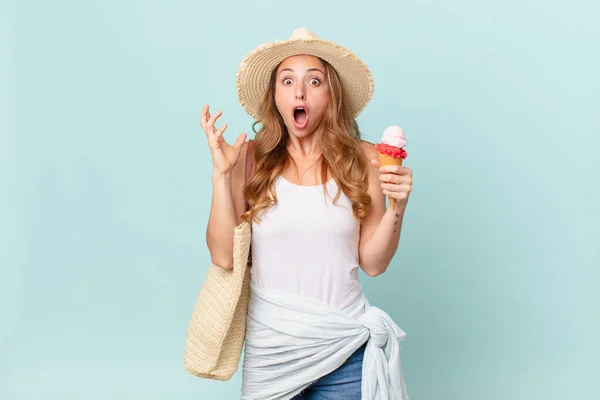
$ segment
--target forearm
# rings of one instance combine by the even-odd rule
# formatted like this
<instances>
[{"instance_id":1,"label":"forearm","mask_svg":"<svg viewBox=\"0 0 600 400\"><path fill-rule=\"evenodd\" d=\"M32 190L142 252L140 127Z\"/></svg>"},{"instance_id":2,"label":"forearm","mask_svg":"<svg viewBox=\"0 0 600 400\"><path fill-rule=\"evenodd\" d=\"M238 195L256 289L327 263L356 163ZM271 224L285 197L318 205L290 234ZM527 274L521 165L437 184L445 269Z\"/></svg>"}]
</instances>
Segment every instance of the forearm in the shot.
<instances>
[{"instance_id":1,"label":"forearm","mask_svg":"<svg viewBox=\"0 0 600 400\"><path fill-rule=\"evenodd\" d=\"M212 262L216 265L222 268L228 269L233 266L233 240L236 221L231 186L231 173L223 174L213 173L212 181L213 187L212 201L206 237L207 243L211 256Z\"/></svg>"},{"instance_id":2,"label":"forearm","mask_svg":"<svg viewBox=\"0 0 600 400\"><path fill-rule=\"evenodd\" d=\"M369 276L375 276L385 272L398 247L399 241L406 204L397 202L394 209L388 208L382 218L377 227L365 245L361 257L361 267Z\"/></svg>"}]
</instances>

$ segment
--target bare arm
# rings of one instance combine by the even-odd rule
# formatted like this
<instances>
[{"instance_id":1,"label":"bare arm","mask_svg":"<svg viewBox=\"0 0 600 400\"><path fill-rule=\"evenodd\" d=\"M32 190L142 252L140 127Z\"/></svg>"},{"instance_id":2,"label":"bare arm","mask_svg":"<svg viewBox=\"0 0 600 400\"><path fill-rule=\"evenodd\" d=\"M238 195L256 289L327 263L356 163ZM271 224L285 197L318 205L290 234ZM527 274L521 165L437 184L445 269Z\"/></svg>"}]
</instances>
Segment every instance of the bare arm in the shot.
<instances>
[{"instance_id":1,"label":"bare arm","mask_svg":"<svg viewBox=\"0 0 600 400\"><path fill-rule=\"evenodd\" d=\"M228 145L222 137L226 124L217 131L214 127L215 120L221 115L220 111L211 117L207 105L202 112L201 124L207 135L213 161L212 185L213 191L209 220L206 235L206 239L213 264L225 269L230 269L233 265L233 239L235 227L240 223L245 204L243 192L244 183L246 138L244 133L239 136L233 146Z\"/></svg>"},{"instance_id":2,"label":"bare arm","mask_svg":"<svg viewBox=\"0 0 600 400\"><path fill-rule=\"evenodd\" d=\"M371 170L368 192L372 198L372 204L371 209L361 224L361 231L359 252L361 268L370 276L376 276L385 272L398 247L403 219L412 183L412 170L401 166L403 175L397 174L381 173L375 165L379 166L379 162L377 161ZM378 160L378 155L373 145L365 142L364 147L366 156L371 160ZM386 211L385 193L392 193L397 199L395 209L388 208ZM387 190L394 190L394 192L387 192Z\"/></svg>"}]
</instances>

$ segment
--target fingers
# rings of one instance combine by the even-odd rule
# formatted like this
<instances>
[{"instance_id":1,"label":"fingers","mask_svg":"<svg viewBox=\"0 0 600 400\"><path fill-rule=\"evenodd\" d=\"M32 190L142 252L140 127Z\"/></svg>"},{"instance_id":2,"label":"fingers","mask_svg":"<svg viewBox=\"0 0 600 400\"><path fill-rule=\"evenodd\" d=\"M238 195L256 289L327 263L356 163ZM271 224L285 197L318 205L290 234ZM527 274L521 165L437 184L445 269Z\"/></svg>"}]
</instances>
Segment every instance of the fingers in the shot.
<instances>
[{"instance_id":1,"label":"fingers","mask_svg":"<svg viewBox=\"0 0 600 400\"><path fill-rule=\"evenodd\" d=\"M223 134L226 129L227 129L228 125L226 124L224 124L221 128L216 131L214 137L215 140L219 140L219 139Z\"/></svg>"},{"instance_id":2,"label":"fingers","mask_svg":"<svg viewBox=\"0 0 600 400\"><path fill-rule=\"evenodd\" d=\"M400 165L389 165L387 166L381 166L379 169L381 173L391 173L401 175L411 175L412 177L412 171L410 168Z\"/></svg>"},{"instance_id":3,"label":"fingers","mask_svg":"<svg viewBox=\"0 0 600 400\"><path fill-rule=\"evenodd\" d=\"M382 188L384 192L397 193L401 193L405 192L408 193L412 190L412 186L408 184L394 184L382 183Z\"/></svg>"},{"instance_id":4,"label":"fingers","mask_svg":"<svg viewBox=\"0 0 600 400\"><path fill-rule=\"evenodd\" d=\"M239 152L241 149L246 140L247 135L243 131L243 133L239 135L233 147Z\"/></svg>"},{"instance_id":5,"label":"fingers","mask_svg":"<svg viewBox=\"0 0 600 400\"><path fill-rule=\"evenodd\" d=\"M399 201L403 201L407 200L409 196L409 192L393 192L385 190L382 193L390 198L394 198Z\"/></svg>"},{"instance_id":6,"label":"fingers","mask_svg":"<svg viewBox=\"0 0 600 400\"><path fill-rule=\"evenodd\" d=\"M201 120L200 122L201 126L206 133L210 137L218 134L221 135L227 127L225 126L215 132L215 128L214 125L217 119L222 115L222 111L220 110L211 117L208 104L203 107L201 115Z\"/></svg>"},{"instance_id":7,"label":"fingers","mask_svg":"<svg viewBox=\"0 0 600 400\"><path fill-rule=\"evenodd\" d=\"M212 126L214 129L214 125L217 119L222 115L222 111L220 110L207 120L207 127L211 128Z\"/></svg>"},{"instance_id":8,"label":"fingers","mask_svg":"<svg viewBox=\"0 0 600 400\"><path fill-rule=\"evenodd\" d=\"M409 195L412 190L413 176L413 171L409 168L398 165L393 165L391 166L383 166L379 168L381 173L379 177L383 194L391 198L394 198L399 201L403 201L407 200Z\"/></svg>"},{"instance_id":9,"label":"fingers","mask_svg":"<svg viewBox=\"0 0 600 400\"><path fill-rule=\"evenodd\" d=\"M398 184L406 183L408 184L412 184L413 178L412 180L412 175L408 175L388 174L380 174L379 178L381 182L386 182Z\"/></svg>"},{"instance_id":10,"label":"fingers","mask_svg":"<svg viewBox=\"0 0 600 400\"><path fill-rule=\"evenodd\" d=\"M382 182L401 183L404 177L401 176L396 174L383 174L379 175L379 180Z\"/></svg>"},{"instance_id":11,"label":"fingers","mask_svg":"<svg viewBox=\"0 0 600 400\"><path fill-rule=\"evenodd\" d=\"M371 159L370 161L373 166L379 169L381 165L380 161L377 159Z\"/></svg>"},{"instance_id":12,"label":"fingers","mask_svg":"<svg viewBox=\"0 0 600 400\"><path fill-rule=\"evenodd\" d=\"M201 113L201 117L200 122L202 128L206 131L206 124L209 118L209 106L206 104L203 108Z\"/></svg>"}]
</instances>

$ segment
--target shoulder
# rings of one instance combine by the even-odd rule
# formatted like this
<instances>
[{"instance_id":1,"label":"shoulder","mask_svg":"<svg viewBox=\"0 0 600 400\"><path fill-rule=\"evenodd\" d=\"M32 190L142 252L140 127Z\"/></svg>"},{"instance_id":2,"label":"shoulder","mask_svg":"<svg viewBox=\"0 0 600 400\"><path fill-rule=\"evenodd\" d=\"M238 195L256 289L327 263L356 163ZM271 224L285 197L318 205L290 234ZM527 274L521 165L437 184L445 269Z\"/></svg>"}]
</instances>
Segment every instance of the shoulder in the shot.
<instances>
[{"instance_id":1,"label":"shoulder","mask_svg":"<svg viewBox=\"0 0 600 400\"><path fill-rule=\"evenodd\" d=\"M363 152L364 152L368 155L377 154L377 150L375 148L375 144L365 140L361 140L360 146Z\"/></svg>"},{"instance_id":2,"label":"shoulder","mask_svg":"<svg viewBox=\"0 0 600 400\"><path fill-rule=\"evenodd\" d=\"M378 159L378 153L373 143L363 140L362 140L360 144L360 147L362 152L367 159L367 160Z\"/></svg>"},{"instance_id":3,"label":"shoulder","mask_svg":"<svg viewBox=\"0 0 600 400\"><path fill-rule=\"evenodd\" d=\"M367 190L372 199L375 203L379 202L383 196L381 188L381 184L379 179L380 173L378 168L371 163L372 160L378 162L379 158L379 154L376 149L374 143L362 140L360 146L361 152L365 160L366 167L368 171L369 181Z\"/></svg>"},{"instance_id":4,"label":"shoulder","mask_svg":"<svg viewBox=\"0 0 600 400\"><path fill-rule=\"evenodd\" d=\"M362 140L360 144L360 152L364 160L367 170L369 182L368 189L369 195L376 197L381 190L379 179L379 169L373 165L371 161L379 161L379 155L373 143L363 140Z\"/></svg>"}]
</instances>

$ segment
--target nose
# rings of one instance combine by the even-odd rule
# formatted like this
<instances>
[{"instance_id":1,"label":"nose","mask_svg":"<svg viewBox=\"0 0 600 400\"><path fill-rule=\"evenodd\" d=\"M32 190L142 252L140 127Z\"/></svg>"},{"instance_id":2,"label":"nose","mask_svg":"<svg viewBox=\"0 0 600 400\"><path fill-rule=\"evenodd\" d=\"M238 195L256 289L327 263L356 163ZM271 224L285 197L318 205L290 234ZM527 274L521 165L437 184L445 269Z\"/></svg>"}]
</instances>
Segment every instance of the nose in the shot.
<instances>
[{"instance_id":1,"label":"nose","mask_svg":"<svg viewBox=\"0 0 600 400\"><path fill-rule=\"evenodd\" d=\"M296 84L295 95L296 99L301 100L305 100L305 95L304 88L302 84L298 84L297 86Z\"/></svg>"}]
</instances>

